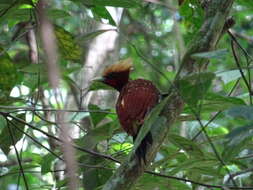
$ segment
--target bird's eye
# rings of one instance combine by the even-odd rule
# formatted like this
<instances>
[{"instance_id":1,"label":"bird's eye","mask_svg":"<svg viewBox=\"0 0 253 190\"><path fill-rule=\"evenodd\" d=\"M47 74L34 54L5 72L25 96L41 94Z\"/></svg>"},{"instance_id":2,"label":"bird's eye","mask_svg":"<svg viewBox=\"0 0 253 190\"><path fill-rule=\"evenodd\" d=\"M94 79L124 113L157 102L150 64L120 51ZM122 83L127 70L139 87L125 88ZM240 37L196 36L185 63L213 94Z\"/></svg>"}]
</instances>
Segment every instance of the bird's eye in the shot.
<instances>
[{"instance_id":1,"label":"bird's eye","mask_svg":"<svg viewBox=\"0 0 253 190\"><path fill-rule=\"evenodd\" d=\"M108 75L104 77L107 79L114 79L118 77L118 74L116 73L111 73Z\"/></svg>"}]
</instances>

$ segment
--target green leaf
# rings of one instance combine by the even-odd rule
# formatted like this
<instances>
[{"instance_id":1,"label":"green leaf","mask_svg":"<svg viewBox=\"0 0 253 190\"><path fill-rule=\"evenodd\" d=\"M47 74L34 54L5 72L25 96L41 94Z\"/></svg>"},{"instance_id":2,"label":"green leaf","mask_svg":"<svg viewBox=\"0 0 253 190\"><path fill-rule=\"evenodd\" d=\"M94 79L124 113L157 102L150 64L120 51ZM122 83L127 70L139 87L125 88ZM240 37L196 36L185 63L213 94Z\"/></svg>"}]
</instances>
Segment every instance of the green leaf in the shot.
<instances>
[{"instance_id":1,"label":"green leaf","mask_svg":"<svg viewBox=\"0 0 253 190\"><path fill-rule=\"evenodd\" d=\"M64 75L68 75L80 72L80 71L83 67L83 65L78 64L74 64L72 65L68 65L67 69L66 67L64 68L63 73Z\"/></svg>"},{"instance_id":2,"label":"green leaf","mask_svg":"<svg viewBox=\"0 0 253 190\"><path fill-rule=\"evenodd\" d=\"M40 167L41 166L37 164L23 163L22 162L22 167L24 170L28 170L31 169L29 170L36 168ZM11 168L9 171L9 173L14 173L15 172L20 173L20 166L18 165L16 165L12 167Z\"/></svg>"},{"instance_id":3,"label":"green leaf","mask_svg":"<svg viewBox=\"0 0 253 190\"><path fill-rule=\"evenodd\" d=\"M26 73L36 74L41 71L45 72L45 67L43 65L39 64L30 64L24 67L19 69L18 71L20 71Z\"/></svg>"},{"instance_id":4,"label":"green leaf","mask_svg":"<svg viewBox=\"0 0 253 190\"><path fill-rule=\"evenodd\" d=\"M83 180L84 188L88 190L89 189L93 189L95 190L102 185L109 179L112 174L113 171L111 170L100 168L93 168L83 167ZM93 166L100 165L103 161L103 159L99 157L95 157L90 155L90 156L83 161L84 164L93 165Z\"/></svg>"},{"instance_id":5,"label":"green leaf","mask_svg":"<svg viewBox=\"0 0 253 190\"><path fill-rule=\"evenodd\" d=\"M237 0L237 4L238 3L241 5L243 5L250 9L251 8L253 8L253 2L251 1Z\"/></svg>"},{"instance_id":6,"label":"green leaf","mask_svg":"<svg viewBox=\"0 0 253 190\"><path fill-rule=\"evenodd\" d=\"M93 0L93 2L95 5L102 6L107 6L118 7L129 8L136 7L139 3L135 0Z\"/></svg>"},{"instance_id":7,"label":"green leaf","mask_svg":"<svg viewBox=\"0 0 253 190\"><path fill-rule=\"evenodd\" d=\"M19 9L21 8L13 10L12 9L12 14L10 18L12 19L16 19L20 21L25 21L29 20L29 19L31 15L30 16L31 12L31 10L32 9L28 8L23 9L25 8Z\"/></svg>"},{"instance_id":8,"label":"green leaf","mask_svg":"<svg viewBox=\"0 0 253 190\"><path fill-rule=\"evenodd\" d=\"M207 93L201 103L201 112L204 113L208 113L213 112L226 110L240 105L244 105L246 104L242 99L234 97L228 97L224 96L214 93ZM184 113L191 113L191 107L190 107L187 105L184 109Z\"/></svg>"},{"instance_id":9,"label":"green leaf","mask_svg":"<svg viewBox=\"0 0 253 190\"><path fill-rule=\"evenodd\" d=\"M111 143L110 146L111 144L110 148L110 150L111 148L110 153L114 154L115 153L117 154L119 152L123 153L121 154L126 153L126 155L130 152L133 146L133 144L128 142L120 143L116 142L118 143Z\"/></svg>"},{"instance_id":10,"label":"green leaf","mask_svg":"<svg viewBox=\"0 0 253 190\"><path fill-rule=\"evenodd\" d=\"M1 12L7 10L7 12L3 15L2 16L0 20L0 24L2 24L7 21L10 22L10 21L14 22L14 26L16 23L28 21L30 19L31 15L31 9L29 8L25 8L21 9L18 2L14 4L10 6L10 5L3 4L0 8L3 7L1 10Z\"/></svg>"},{"instance_id":11,"label":"green leaf","mask_svg":"<svg viewBox=\"0 0 253 190\"><path fill-rule=\"evenodd\" d=\"M31 150L26 150L28 151L24 151L22 154L22 158L25 159L30 159L33 161L31 162L37 164L41 165L42 159L44 158L42 158L40 153L34 153L29 151Z\"/></svg>"},{"instance_id":12,"label":"green leaf","mask_svg":"<svg viewBox=\"0 0 253 190\"><path fill-rule=\"evenodd\" d=\"M41 174L43 175L51 171L53 170L51 170L53 162L56 158L53 154L49 153L44 156L43 157L41 161Z\"/></svg>"},{"instance_id":13,"label":"green leaf","mask_svg":"<svg viewBox=\"0 0 253 190\"><path fill-rule=\"evenodd\" d=\"M56 9L49 9L47 12L48 17L52 19L56 19L68 17L70 16L70 14L64 10Z\"/></svg>"},{"instance_id":14,"label":"green leaf","mask_svg":"<svg viewBox=\"0 0 253 190\"><path fill-rule=\"evenodd\" d=\"M118 31L114 29L107 29L105 30L99 30L86 34L83 35L77 38L77 40L79 43L87 41L96 37L106 32L111 31L116 31L114 32Z\"/></svg>"},{"instance_id":15,"label":"green leaf","mask_svg":"<svg viewBox=\"0 0 253 190\"><path fill-rule=\"evenodd\" d=\"M226 136L227 140L226 144L225 142L225 147L223 152L222 154L222 159L223 157L224 161L228 161L235 158L247 145L248 143L252 141L253 131L253 123L251 124L239 127L234 129Z\"/></svg>"},{"instance_id":16,"label":"green leaf","mask_svg":"<svg viewBox=\"0 0 253 190\"><path fill-rule=\"evenodd\" d=\"M37 74L33 73L29 74L29 73L25 75L24 79L23 80L23 85L27 86L28 87L33 91L38 88L38 84L43 85L48 83L48 77L46 73L47 72L42 71Z\"/></svg>"},{"instance_id":17,"label":"green leaf","mask_svg":"<svg viewBox=\"0 0 253 190\"><path fill-rule=\"evenodd\" d=\"M141 3L136 0L84 0L86 1L80 0L71 0L75 2L80 2L89 7L98 6L102 6L104 7L109 6L116 7L131 8L135 7L139 5L141 5L139 4Z\"/></svg>"},{"instance_id":18,"label":"green leaf","mask_svg":"<svg viewBox=\"0 0 253 190\"><path fill-rule=\"evenodd\" d=\"M101 90L114 90L114 88L110 87L111 86L104 84L105 83L101 82L101 79L94 79L90 85L88 90L90 91Z\"/></svg>"},{"instance_id":19,"label":"green leaf","mask_svg":"<svg viewBox=\"0 0 253 190\"><path fill-rule=\"evenodd\" d=\"M214 104L219 105L217 104L222 104L223 107L227 107L224 109L229 109L227 108L240 105L246 105L246 104L242 99L234 97L224 96L221 95L216 93L207 93L207 94L204 99L205 103Z\"/></svg>"},{"instance_id":20,"label":"green leaf","mask_svg":"<svg viewBox=\"0 0 253 190\"><path fill-rule=\"evenodd\" d=\"M8 106L14 103L23 103L21 104L25 103L25 100L21 98L16 98L8 96L6 96L6 95L2 93L2 95L0 92L0 105L6 105Z\"/></svg>"},{"instance_id":21,"label":"green leaf","mask_svg":"<svg viewBox=\"0 0 253 190\"><path fill-rule=\"evenodd\" d=\"M187 41L190 41L200 27L203 22L204 18L204 11L201 6L198 0L184 0L184 2L182 6L180 6L179 13L180 11L180 15L183 19L183 22L186 28L187 32Z\"/></svg>"},{"instance_id":22,"label":"green leaf","mask_svg":"<svg viewBox=\"0 0 253 190\"><path fill-rule=\"evenodd\" d=\"M145 119L145 121L140 130L136 139L135 138L134 148L133 146L133 151L134 153L139 146L141 142L148 133L153 125L153 127L156 127L161 126L165 124L167 120L165 117L159 117L159 115L162 109L163 109L167 102L170 97L169 96L165 98L159 103L159 104L154 107Z\"/></svg>"},{"instance_id":23,"label":"green leaf","mask_svg":"<svg viewBox=\"0 0 253 190\"><path fill-rule=\"evenodd\" d=\"M251 138L253 134L253 123L251 124L239 127L236 128L231 131L226 137L228 140L228 145L232 147L238 144L246 139Z\"/></svg>"},{"instance_id":24,"label":"green leaf","mask_svg":"<svg viewBox=\"0 0 253 190\"><path fill-rule=\"evenodd\" d=\"M189 186L191 185L189 185L184 182L178 181L179 180L168 179L168 183L170 184L170 190L191 190L193 189ZM166 186L162 189L167 190L168 190L168 189Z\"/></svg>"},{"instance_id":25,"label":"green leaf","mask_svg":"<svg viewBox=\"0 0 253 190\"><path fill-rule=\"evenodd\" d=\"M227 55L228 51L227 49L223 49L219 50L206 52L196 53L190 56L193 58L202 58L213 59L211 58L221 59L225 57Z\"/></svg>"},{"instance_id":26,"label":"green leaf","mask_svg":"<svg viewBox=\"0 0 253 190\"><path fill-rule=\"evenodd\" d=\"M2 52L0 51L0 86L0 90L6 94L9 95L9 93L16 83L17 81L18 75L15 64L13 63L11 59L7 53L3 53L5 54L1 55Z\"/></svg>"},{"instance_id":27,"label":"green leaf","mask_svg":"<svg viewBox=\"0 0 253 190\"><path fill-rule=\"evenodd\" d=\"M83 147L91 149L95 147L98 143L104 140L105 140L109 139L112 135L115 128L115 122L110 122L102 126L98 127L95 128L89 131L85 136L80 139L78 139L77 144L82 146Z\"/></svg>"},{"instance_id":28,"label":"green leaf","mask_svg":"<svg viewBox=\"0 0 253 190\"><path fill-rule=\"evenodd\" d=\"M96 127L108 114L107 112L111 111L108 109L102 109L97 106L97 105L90 104L89 103L88 108L91 112L90 111L90 116L93 126Z\"/></svg>"},{"instance_id":29,"label":"green leaf","mask_svg":"<svg viewBox=\"0 0 253 190\"><path fill-rule=\"evenodd\" d=\"M176 167L171 170L170 175L174 175L178 173L179 172L187 171L191 171L192 169L201 168L209 167L213 167L219 164L220 163L216 160L218 159L207 159L204 158L200 159L189 159L181 163Z\"/></svg>"},{"instance_id":30,"label":"green leaf","mask_svg":"<svg viewBox=\"0 0 253 190\"><path fill-rule=\"evenodd\" d=\"M161 177L153 175L144 174L140 179L136 185L136 186L135 190L145 189L146 190L153 190L157 189L162 190L189 190L191 189L190 186L182 182L176 180L170 179L161 178Z\"/></svg>"},{"instance_id":31,"label":"green leaf","mask_svg":"<svg viewBox=\"0 0 253 190\"><path fill-rule=\"evenodd\" d=\"M0 131L1 131L6 127L7 123L5 118L1 115L0 116Z\"/></svg>"},{"instance_id":32,"label":"green leaf","mask_svg":"<svg viewBox=\"0 0 253 190\"><path fill-rule=\"evenodd\" d=\"M250 120L253 120L253 106L241 105L243 106L239 106L229 109L227 112L228 115L235 118L242 118Z\"/></svg>"},{"instance_id":33,"label":"green leaf","mask_svg":"<svg viewBox=\"0 0 253 190\"><path fill-rule=\"evenodd\" d=\"M25 127L26 126L22 123L18 122L15 120L12 121L13 124L10 123L10 125L6 125L2 131L1 130L0 139L0 147L5 154L7 156L10 150L10 148L13 144L14 145L22 138L23 134L21 131L24 131ZM19 114L15 117L21 118L19 119L25 120L25 113L21 113L23 114ZM13 139L13 141L11 137L11 136L12 133ZM10 133L9 129L10 131L11 129L11 134ZM19 129L16 128L18 127ZM13 142L14 140L14 144Z\"/></svg>"},{"instance_id":34,"label":"green leaf","mask_svg":"<svg viewBox=\"0 0 253 190\"><path fill-rule=\"evenodd\" d=\"M238 70L231 70L227 71L216 73L216 76L221 78L224 83L226 84L232 81L236 80L241 77L240 71Z\"/></svg>"},{"instance_id":35,"label":"green leaf","mask_svg":"<svg viewBox=\"0 0 253 190\"><path fill-rule=\"evenodd\" d=\"M96 6L90 9L92 10L92 11L95 16L97 16L101 21L101 18L106 19L110 22L108 23L114 26L116 26L116 24L112 17L106 8L101 6Z\"/></svg>"},{"instance_id":36,"label":"green leaf","mask_svg":"<svg viewBox=\"0 0 253 190\"><path fill-rule=\"evenodd\" d=\"M11 5L15 0L1 0L0 3L1 4Z\"/></svg>"},{"instance_id":37,"label":"green leaf","mask_svg":"<svg viewBox=\"0 0 253 190\"><path fill-rule=\"evenodd\" d=\"M192 156L198 158L204 157L204 154L198 145L194 142L190 140L183 137L176 135L172 135L172 134L168 136L169 141L179 148L184 150L185 151L190 155L188 156Z\"/></svg>"},{"instance_id":38,"label":"green leaf","mask_svg":"<svg viewBox=\"0 0 253 190\"><path fill-rule=\"evenodd\" d=\"M212 79L213 80L215 76L213 73L207 72L205 73L193 74L193 75L182 78L178 83L179 85L179 90L180 94L183 98L184 101L191 106L196 106L198 102L199 101L203 99L212 83Z\"/></svg>"},{"instance_id":39,"label":"green leaf","mask_svg":"<svg viewBox=\"0 0 253 190\"><path fill-rule=\"evenodd\" d=\"M229 133L229 131L226 127L222 126L213 126L209 124L209 125L206 130L210 138L211 137L215 136L219 136L223 137L223 135L225 135Z\"/></svg>"},{"instance_id":40,"label":"green leaf","mask_svg":"<svg viewBox=\"0 0 253 190\"><path fill-rule=\"evenodd\" d=\"M188 176L191 180L193 176L194 179L195 177L194 181L199 181L199 177L201 177L201 175L213 176L217 178L222 178L224 177L216 167L212 166L208 166L204 167L195 167L191 169L186 172L187 173L186 176ZM217 166L220 163L216 163ZM192 175L197 174L194 176Z\"/></svg>"},{"instance_id":41,"label":"green leaf","mask_svg":"<svg viewBox=\"0 0 253 190\"><path fill-rule=\"evenodd\" d=\"M66 186L67 186L68 182L68 179L64 179L62 180L57 180L57 182L56 187L60 189Z\"/></svg>"},{"instance_id":42,"label":"green leaf","mask_svg":"<svg viewBox=\"0 0 253 190\"><path fill-rule=\"evenodd\" d=\"M55 30L55 34L57 39L59 50L61 54L64 59L76 62L79 62L82 54L82 51L80 45L75 41L75 37L69 32L67 31L63 28L59 26L56 25L54 26Z\"/></svg>"},{"instance_id":43,"label":"green leaf","mask_svg":"<svg viewBox=\"0 0 253 190\"><path fill-rule=\"evenodd\" d=\"M65 73L62 77L67 84L70 88L72 90L72 94L74 92L75 93L79 93L80 90L77 84L74 80L69 77L69 75L65 75Z\"/></svg>"}]
</instances>

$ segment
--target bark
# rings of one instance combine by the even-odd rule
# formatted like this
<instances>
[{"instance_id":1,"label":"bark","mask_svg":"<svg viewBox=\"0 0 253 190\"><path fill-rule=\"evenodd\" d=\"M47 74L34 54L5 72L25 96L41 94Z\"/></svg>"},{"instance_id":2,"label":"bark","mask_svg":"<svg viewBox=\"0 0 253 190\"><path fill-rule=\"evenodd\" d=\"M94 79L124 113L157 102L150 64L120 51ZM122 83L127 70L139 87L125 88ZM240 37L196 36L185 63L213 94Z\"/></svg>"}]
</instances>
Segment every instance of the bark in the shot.
<instances>
[{"instance_id":1,"label":"bark","mask_svg":"<svg viewBox=\"0 0 253 190\"><path fill-rule=\"evenodd\" d=\"M160 122L160 124L156 126L151 129L152 136L155 136L153 144L147 151L147 165L141 164L135 159L133 153L130 154L129 159L124 162L115 172L103 187L103 190L128 190L132 188L139 178L143 173L154 158L164 140L173 124L177 119L183 109L184 103L182 98L175 87L176 85L176 81L182 77L189 75L197 71L196 64L197 66L199 61L203 62L204 60L195 60L191 58L191 55L198 52L203 52L210 51L214 49L222 33L223 28L227 17L234 1L235 0L211 0L206 7L206 13L204 21L200 29L196 34L192 41L188 47L184 56L181 63L177 76L173 85L172 86L168 96L166 104L160 114L159 118L165 121L164 123Z\"/></svg>"},{"instance_id":2,"label":"bark","mask_svg":"<svg viewBox=\"0 0 253 190\"><path fill-rule=\"evenodd\" d=\"M104 68L108 65L114 63L118 60L118 52L117 45L118 33L115 31L109 31L98 36L91 42L86 58L84 66L84 72L82 72L81 83L82 81L82 89L88 89L90 83L95 77L99 76ZM98 105L103 105L106 96L108 99L108 91L99 91L95 92L90 92L84 96L84 105L81 105L85 108L90 103ZM113 17L117 24L120 22L123 10L122 8L110 8L110 11ZM117 29L115 27L110 25L102 24L97 25L97 30Z\"/></svg>"}]
</instances>

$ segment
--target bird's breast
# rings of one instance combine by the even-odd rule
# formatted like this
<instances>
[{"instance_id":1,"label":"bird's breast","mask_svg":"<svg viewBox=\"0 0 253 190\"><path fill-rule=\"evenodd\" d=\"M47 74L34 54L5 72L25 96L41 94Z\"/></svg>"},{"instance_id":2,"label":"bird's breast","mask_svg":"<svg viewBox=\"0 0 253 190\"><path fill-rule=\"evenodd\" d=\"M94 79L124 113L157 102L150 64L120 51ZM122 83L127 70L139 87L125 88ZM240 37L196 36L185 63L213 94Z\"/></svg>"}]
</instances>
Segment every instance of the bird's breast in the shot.
<instances>
[{"instance_id":1,"label":"bird's breast","mask_svg":"<svg viewBox=\"0 0 253 190\"><path fill-rule=\"evenodd\" d=\"M143 124L145 117L150 110L158 103L159 99L159 92L156 87L151 83L153 82L146 80L142 79L138 79L129 82L123 87L118 98L116 106L116 111L121 125L126 132L130 135L135 136L138 132L141 125Z\"/></svg>"}]
</instances>

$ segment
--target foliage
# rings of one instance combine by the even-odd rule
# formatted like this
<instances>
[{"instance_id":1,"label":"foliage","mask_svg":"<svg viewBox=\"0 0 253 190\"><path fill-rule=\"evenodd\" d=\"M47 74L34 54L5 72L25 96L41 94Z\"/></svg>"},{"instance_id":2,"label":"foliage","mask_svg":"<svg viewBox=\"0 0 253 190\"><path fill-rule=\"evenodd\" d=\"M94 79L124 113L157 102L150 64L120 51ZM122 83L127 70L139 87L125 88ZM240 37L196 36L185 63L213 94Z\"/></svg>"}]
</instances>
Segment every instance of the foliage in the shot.
<instances>
[{"instance_id":1,"label":"foliage","mask_svg":"<svg viewBox=\"0 0 253 190\"><path fill-rule=\"evenodd\" d=\"M40 37L40 25L38 21L37 0L27 0L13 1L1 0L0 5L0 145L0 189L12 189L12 187L20 189L49 189L66 189L68 181L66 177L63 153L59 136L58 109L64 107L68 127L72 133L76 151L74 155L78 163L78 174L82 188L89 190L101 189L105 183L118 167L117 161L123 162L131 150L136 148L139 142L151 127L155 127L156 119L160 123L164 120L156 115L147 119L150 123L145 125L135 145L129 137L121 130L114 108L115 98L100 97L104 101L109 100L107 106L90 103L86 108L83 103L91 92L99 90L113 90L93 79L86 81L88 87L84 89L80 76L86 68L85 61L90 48L100 36L111 32L117 33L118 37L115 57L122 59L131 57L135 68L131 75L131 79L145 78L153 81L163 94L171 88L172 82L180 66L180 62L185 49L202 24L205 12L204 5L196 0L185 0L179 8L174 1L83 0L50 1L47 10L47 15L53 25L58 48L59 58L57 64L61 72L60 88L63 95L61 100L55 100L54 92L48 81L48 69L45 65L47 58ZM252 1L237 0L234 4L230 14L236 22L235 26L230 30L235 39L225 32L215 50L210 52L200 52L192 55L192 59L208 59L208 65L199 65L199 72L180 79L173 88L177 88L186 105L171 133L163 144L150 169L162 175L144 174L134 189L169 189L173 190L196 189L200 186L217 189L221 186L253 187L252 150L253 115L252 98L252 65L253 5ZM37 65L31 59L32 53L28 38L31 28L35 33L39 57ZM111 11L125 9L119 22ZM102 29L97 26L102 23L111 25L115 28ZM236 44L234 53L231 48L231 39ZM101 70L93 72L99 77ZM91 22L96 24L95 30ZM154 111L160 110L159 105ZM105 65L99 65L100 70ZM93 28L89 32L86 28ZM238 59L236 65L235 54ZM108 62L112 62L108 55ZM206 67L205 71L200 69Z\"/></svg>"}]
</instances>

